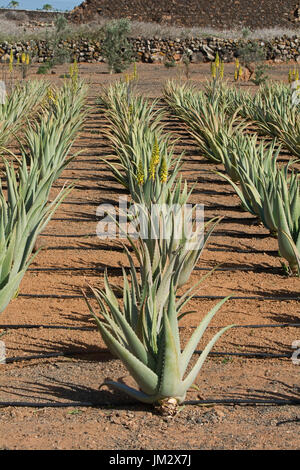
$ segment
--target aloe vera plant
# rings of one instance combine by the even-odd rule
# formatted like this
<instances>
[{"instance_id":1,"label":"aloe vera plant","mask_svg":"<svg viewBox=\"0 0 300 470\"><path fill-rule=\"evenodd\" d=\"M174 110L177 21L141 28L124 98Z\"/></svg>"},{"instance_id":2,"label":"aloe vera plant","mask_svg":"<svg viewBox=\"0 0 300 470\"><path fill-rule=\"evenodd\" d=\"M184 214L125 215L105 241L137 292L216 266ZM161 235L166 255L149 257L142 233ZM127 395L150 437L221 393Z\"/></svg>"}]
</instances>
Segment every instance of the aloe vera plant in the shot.
<instances>
[{"instance_id":1,"label":"aloe vera plant","mask_svg":"<svg viewBox=\"0 0 300 470\"><path fill-rule=\"evenodd\" d=\"M267 85L262 86L259 91L252 100L252 103L246 108L245 113L257 127L260 133L274 137L278 139L293 155L300 156L300 133L299 104L293 103L292 96L293 91L291 87L284 84L272 83Z\"/></svg>"},{"instance_id":2,"label":"aloe vera plant","mask_svg":"<svg viewBox=\"0 0 300 470\"><path fill-rule=\"evenodd\" d=\"M201 113L202 106L206 101L206 97L204 91L200 90L193 86L187 83L179 84L174 81L167 81L163 90L164 94L164 99L169 108L181 119L184 121L189 115L189 110L192 110L197 113Z\"/></svg>"},{"instance_id":3,"label":"aloe vera plant","mask_svg":"<svg viewBox=\"0 0 300 470\"><path fill-rule=\"evenodd\" d=\"M6 98L5 103L0 105L0 145L3 146L8 142L12 135L16 134L24 125L29 118L29 116L33 117L38 111L44 102L48 85L47 82L37 80L24 83L15 87L13 91Z\"/></svg>"},{"instance_id":4,"label":"aloe vera plant","mask_svg":"<svg viewBox=\"0 0 300 470\"><path fill-rule=\"evenodd\" d=\"M32 253L36 239L48 222L59 205L69 192L72 186L65 187L50 204L49 195L53 183L72 158L67 158L68 153L82 122L79 102L83 106L82 98L73 100L70 96L66 99L65 93L69 94L67 90L62 90L61 95L64 106L55 114L53 107L49 111L45 107L40 115L39 122L29 126L25 133L25 141L27 145L21 147L21 159L14 158L18 163L18 169L4 159L5 177L8 189L4 192L0 180L0 231L1 235L0 248L0 313L4 310L17 291L20 283L29 265L35 257Z\"/></svg>"},{"instance_id":5,"label":"aloe vera plant","mask_svg":"<svg viewBox=\"0 0 300 470\"><path fill-rule=\"evenodd\" d=\"M181 161L182 155L174 156L174 142L170 143L170 136L162 136L161 132L154 132L147 127L139 126L131 134L134 141L131 146L117 147L117 142L115 148L119 158L120 163L116 164L111 164L108 160L107 162L116 180L129 191L133 199L137 202L142 200L146 203L148 201L165 203L170 190L173 186L181 166Z\"/></svg>"},{"instance_id":6,"label":"aloe vera plant","mask_svg":"<svg viewBox=\"0 0 300 470\"><path fill-rule=\"evenodd\" d=\"M32 261L35 255L31 256L32 251L37 237L45 227L52 215L72 187L64 188L53 201L49 205L47 197L53 180L50 175L40 179L34 164L28 170L23 161L23 165L20 168L17 175L12 164L5 162L7 187L7 200L3 192L1 182L0 183L0 231L1 235L0 250L0 313L5 309L13 296L15 295L21 281L29 265Z\"/></svg>"},{"instance_id":7,"label":"aloe vera plant","mask_svg":"<svg viewBox=\"0 0 300 470\"><path fill-rule=\"evenodd\" d=\"M139 388L135 389L124 384L108 380L104 384L124 392L130 396L144 403L161 404L173 400L177 403L182 403L185 399L187 391L194 383L205 360L218 338L233 325L221 329L208 343L189 373L186 372L193 354L207 327L214 316L227 299L220 301L201 322L182 351L180 341L178 322L181 309L186 302L185 298L176 300L174 287L172 281L168 293L157 310L156 291L155 284L146 284L139 286L136 280L136 273L131 271L132 283L130 287L125 274L123 291L124 297L124 308L121 307L110 286L107 281L105 290L92 289L95 298L102 316L98 317L87 299L88 305L103 339L109 350L121 360L136 382Z\"/></svg>"},{"instance_id":8,"label":"aloe vera plant","mask_svg":"<svg viewBox=\"0 0 300 470\"><path fill-rule=\"evenodd\" d=\"M70 150L79 131L82 126L87 113L83 110L86 94L86 87L79 83L78 87L69 89L65 84L57 93L50 109L41 114L39 121L28 125L23 138L24 143L21 147L23 156L28 162L32 157L39 170L41 178L51 173L53 180L57 179L63 170L77 155L68 157Z\"/></svg>"},{"instance_id":9,"label":"aloe vera plant","mask_svg":"<svg viewBox=\"0 0 300 470\"><path fill-rule=\"evenodd\" d=\"M238 122L238 110L229 118L226 112L221 112L217 113L213 106L208 102L207 107L203 108L203 114L201 115L191 113L189 123L189 132L198 144L200 150L206 158L215 163L224 163L225 159L226 146L228 142L236 133L241 131L245 125L244 123Z\"/></svg>"},{"instance_id":10,"label":"aloe vera plant","mask_svg":"<svg viewBox=\"0 0 300 470\"><path fill-rule=\"evenodd\" d=\"M299 275L300 231L300 195L299 191L300 187L298 176L293 173L289 182L289 188L287 185L283 187L283 190L277 190L274 198L275 218L278 232L277 236L278 238L279 252L288 262L292 273Z\"/></svg>"},{"instance_id":11,"label":"aloe vera plant","mask_svg":"<svg viewBox=\"0 0 300 470\"><path fill-rule=\"evenodd\" d=\"M237 153L241 147L242 151L236 159L233 168L235 181L239 181L240 185L239 187L228 175L217 172L220 176L228 181L232 186L240 198L243 208L255 216L260 218L266 227L273 233L277 230L275 221L273 215L273 209L271 208L272 200L270 196L278 186L278 170L276 164L280 149L276 147L276 142L268 144L264 142L257 143L257 135L251 137L246 135L240 137L240 145L242 146L237 148Z\"/></svg>"},{"instance_id":12,"label":"aloe vera plant","mask_svg":"<svg viewBox=\"0 0 300 470\"><path fill-rule=\"evenodd\" d=\"M204 278L177 299L176 295L179 288L186 284L202 252L204 246L218 220L212 220L204 228L201 224L193 233L193 212L181 226L183 206L187 203L192 191L187 189L187 183L175 178L179 168L179 160L173 158L168 141L168 137L164 137L160 125L160 114L154 125L148 113L149 120L144 125L139 116L148 114L143 107L147 105L141 101L135 109L135 96L130 96L131 100L129 109L125 88L119 85L115 96L111 96L111 89L107 92L105 105L111 113L109 137L115 148L120 147L118 153L121 164L119 173L114 165L110 165L116 179L128 189L134 201L139 203L140 212L132 216L132 222L136 223L138 238L136 242L129 234L128 239L134 255L124 246L130 266L130 280L123 268L123 299L120 303L104 274L104 289L91 289L101 312L98 317L88 299L87 303L105 343L112 353L121 360L137 383L138 390L118 382L106 381L105 384L114 387L143 402L164 405L166 402L176 404L183 402L187 391L195 380L209 352L217 340L229 327L224 328L214 336L207 345L191 371L186 373L193 354L210 321L226 299L219 302L203 320L192 336L185 348L181 351L178 322L187 312L183 313L182 309L192 297L193 290ZM154 206L159 206L158 211L153 220L152 211ZM142 235L141 226L148 228L147 236ZM169 177L169 171L175 159L175 168ZM140 216L145 216L142 223ZM194 242L193 249L189 245ZM137 260L138 268L134 267ZM167 213L163 209L165 204Z\"/></svg>"},{"instance_id":13,"label":"aloe vera plant","mask_svg":"<svg viewBox=\"0 0 300 470\"><path fill-rule=\"evenodd\" d=\"M139 265L142 279L146 282L149 272L157 284L157 289L162 283L162 275L168 267L170 276L172 274L175 291L184 285L188 282L192 272L199 260L212 232L220 220L220 218L214 218L205 223L193 224L194 214L192 209L189 214L185 214L185 206L178 204L162 207L144 207L138 218L143 220L143 227L137 226L137 237L133 238L128 233L127 237L134 252ZM134 263L132 257L125 247L131 267Z\"/></svg>"},{"instance_id":14,"label":"aloe vera plant","mask_svg":"<svg viewBox=\"0 0 300 470\"><path fill-rule=\"evenodd\" d=\"M235 134L229 137L225 133L223 138L222 159L226 173L230 178L234 182L238 182L240 178L238 169L238 165L240 161L243 157L247 151L248 145L248 141L244 134L240 132L236 132Z\"/></svg>"},{"instance_id":15,"label":"aloe vera plant","mask_svg":"<svg viewBox=\"0 0 300 470\"><path fill-rule=\"evenodd\" d=\"M285 253L285 257L289 262L289 266L292 274L298 276L299 278L300 274L300 253L290 234L282 230L280 230L278 240L280 240L280 242L279 247L283 247L283 253ZM285 249L286 246L286 251Z\"/></svg>"},{"instance_id":16,"label":"aloe vera plant","mask_svg":"<svg viewBox=\"0 0 300 470\"><path fill-rule=\"evenodd\" d=\"M194 88L186 86L179 86L171 82L166 85L164 93L165 100L167 104L179 119L187 125L187 130L197 143L201 153L213 163L224 163L226 157L225 153L229 141L237 132L241 132L247 125L246 121L241 121L239 115L239 108L233 112L231 111L232 103L232 99L225 95L225 85L218 85L217 92L214 85L206 85L206 93L198 92L193 93Z\"/></svg>"},{"instance_id":17,"label":"aloe vera plant","mask_svg":"<svg viewBox=\"0 0 300 470\"><path fill-rule=\"evenodd\" d=\"M128 189L133 200L142 212L140 215L144 218L148 236L144 237L141 232L141 227L137 225L135 230L140 242L136 245L129 237L143 273L143 264L147 262L147 270L149 264L151 273L159 279L162 269L170 259L174 259L174 267L178 278L175 283L175 287L184 285L188 280L217 221L213 220L205 236L202 225L198 227L198 233L193 235L200 240L193 249L189 248L193 237L191 233L192 220L179 230L182 219L182 207L187 204L193 189L188 190L187 185L178 174L181 164L181 156L173 156L174 141L171 145L169 135L164 135L159 125L161 115L154 115L151 107L148 115L147 101L131 96L131 110L129 114L128 110L126 88L118 84L116 88L116 96L111 96L113 87L109 88L104 96L105 107L112 110L113 119L110 123L109 137L117 151L120 161L118 165L108 163L117 181ZM159 222L156 228L152 216L152 210L158 207L165 207L167 214L156 214L155 220ZM162 232L168 227L169 236L162 236ZM153 123L153 116L158 118ZM136 220L131 217L131 224ZM144 120L145 115L149 117ZM164 224L160 223L163 219Z\"/></svg>"},{"instance_id":18,"label":"aloe vera plant","mask_svg":"<svg viewBox=\"0 0 300 470\"><path fill-rule=\"evenodd\" d=\"M104 133L111 143L119 159L119 163L112 163L106 160L116 180L128 190L135 202L154 203L166 203L181 166L181 155L175 156L173 151L175 142L171 142L171 135L163 133L161 122L163 113L154 109L155 103L150 103L144 98L130 94L130 105L126 91L126 84L117 84L117 85L109 87L100 99L107 109L106 113L109 123L109 128ZM117 93L113 94L114 86Z\"/></svg>"}]
</instances>

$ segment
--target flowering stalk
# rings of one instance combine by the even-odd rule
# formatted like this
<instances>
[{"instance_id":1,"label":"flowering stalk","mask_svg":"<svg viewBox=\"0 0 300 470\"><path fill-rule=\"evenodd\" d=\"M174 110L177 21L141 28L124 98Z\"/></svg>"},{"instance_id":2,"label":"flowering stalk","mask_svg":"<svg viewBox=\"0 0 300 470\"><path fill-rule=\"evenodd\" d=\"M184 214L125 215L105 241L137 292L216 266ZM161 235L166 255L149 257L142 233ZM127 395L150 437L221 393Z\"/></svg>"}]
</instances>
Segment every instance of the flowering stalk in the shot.
<instances>
[{"instance_id":1,"label":"flowering stalk","mask_svg":"<svg viewBox=\"0 0 300 470\"><path fill-rule=\"evenodd\" d=\"M213 63L211 65L211 75L213 79L216 79L216 65L217 64Z\"/></svg>"},{"instance_id":2,"label":"flowering stalk","mask_svg":"<svg viewBox=\"0 0 300 470\"><path fill-rule=\"evenodd\" d=\"M154 180L155 178L155 176L156 168L159 163L160 159L160 155L158 142L156 136L155 138L154 145L151 159L149 168L150 178L150 179Z\"/></svg>"},{"instance_id":3,"label":"flowering stalk","mask_svg":"<svg viewBox=\"0 0 300 470\"><path fill-rule=\"evenodd\" d=\"M139 185L143 185L144 181L144 174L142 160L140 160L138 164L137 177L138 186Z\"/></svg>"},{"instance_id":4,"label":"flowering stalk","mask_svg":"<svg viewBox=\"0 0 300 470\"><path fill-rule=\"evenodd\" d=\"M168 171L166 162L165 158L163 158L160 170L160 179L161 183L165 183L167 180L168 175Z\"/></svg>"}]
</instances>

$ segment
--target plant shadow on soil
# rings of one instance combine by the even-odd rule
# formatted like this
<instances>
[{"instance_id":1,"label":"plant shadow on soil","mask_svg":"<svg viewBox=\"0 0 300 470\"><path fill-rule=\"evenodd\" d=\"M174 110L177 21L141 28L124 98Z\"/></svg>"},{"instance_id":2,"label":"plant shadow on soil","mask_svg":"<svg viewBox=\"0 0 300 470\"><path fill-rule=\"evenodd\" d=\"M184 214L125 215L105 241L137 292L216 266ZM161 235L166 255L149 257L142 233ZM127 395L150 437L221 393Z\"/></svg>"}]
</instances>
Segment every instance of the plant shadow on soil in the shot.
<instances>
[{"instance_id":1,"label":"plant shadow on soil","mask_svg":"<svg viewBox=\"0 0 300 470\"><path fill-rule=\"evenodd\" d=\"M25 398L35 396L38 394L39 399L45 399L50 403L55 403L59 400L70 400L75 402L90 403L101 406L102 405L118 404L121 398L125 408L127 406L132 402L126 400L126 395L111 392L107 391L97 390L77 384L70 384L70 382L65 382L58 380L56 380L52 377L43 376L48 383L25 382L23 387L16 387L13 392L10 390L10 394Z\"/></svg>"},{"instance_id":2,"label":"plant shadow on soil","mask_svg":"<svg viewBox=\"0 0 300 470\"><path fill-rule=\"evenodd\" d=\"M247 395L244 393L238 393L238 388L235 389L235 393L229 394L228 393L228 397L234 399L246 399L244 398L255 400L284 400L288 401L291 400L299 401L300 406L300 387L292 386L286 383L279 380L271 379L266 379L266 377L258 377L267 382L269 387L274 388L277 386L283 388L283 392L263 389L264 390L256 389L251 389Z\"/></svg>"}]
</instances>

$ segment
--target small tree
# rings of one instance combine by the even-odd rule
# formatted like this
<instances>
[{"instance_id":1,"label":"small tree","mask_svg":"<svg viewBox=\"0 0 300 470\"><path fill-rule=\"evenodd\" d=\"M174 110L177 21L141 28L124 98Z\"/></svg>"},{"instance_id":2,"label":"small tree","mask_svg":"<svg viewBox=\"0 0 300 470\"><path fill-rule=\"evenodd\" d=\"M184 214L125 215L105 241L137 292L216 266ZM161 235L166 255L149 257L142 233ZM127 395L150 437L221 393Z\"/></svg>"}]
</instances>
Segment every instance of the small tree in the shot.
<instances>
[{"instance_id":1,"label":"small tree","mask_svg":"<svg viewBox=\"0 0 300 470\"><path fill-rule=\"evenodd\" d=\"M58 36L62 34L65 30L68 24L68 22L67 18L63 15L58 15L54 23L56 31L56 36Z\"/></svg>"},{"instance_id":2,"label":"small tree","mask_svg":"<svg viewBox=\"0 0 300 470\"><path fill-rule=\"evenodd\" d=\"M130 64L134 61L134 55L132 47L128 40L128 35L131 29L129 21L126 19L121 19L119 20L113 20L106 25L104 32L105 36L102 45L102 53L107 62L110 69L110 73L121 73L128 68Z\"/></svg>"},{"instance_id":3,"label":"small tree","mask_svg":"<svg viewBox=\"0 0 300 470\"><path fill-rule=\"evenodd\" d=\"M18 7L19 6L19 2L14 0L13 0L8 4L8 8L10 8L14 9Z\"/></svg>"},{"instance_id":4,"label":"small tree","mask_svg":"<svg viewBox=\"0 0 300 470\"><path fill-rule=\"evenodd\" d=\"M46 42L49 49L52 49L53 53L53 57L46 62L42 64L39 68L37 72L39 74L44 74L48 72L56 65L60 65L71 62L71 53L69 49L65 47L60 47L60 44L63 37L67 30L68 21L64 15L59 15L56 19L54 23L55 28L54 32L51 37L48 36L48 32L46 29Z\"/></svg>"},{"instance_id":5,"label":"small tree","mask_svg":"<svg viewBox=\"0 0 300 470\"><path fill-rule=\"evenodd\" d=\"M51 11L53 10L53 6L49 4L44 4L42 9L46 11Z\"/></svg>"},{"instance_id":6,"label":"small tree","mask_svg":"<svg viewBox=\"0 0 300 470\"><path fill-rule=\"evenodd\" d=\"M248 80L252 79L253 73L254 75L259 65L260 69L259 76L263 68L262 62L266 59L266 54L264 48L260 46L257 42L247 42L247 38L248 38L251 32L248 28L244 28L242 32L243 40L243 44L239 47L237 51L237 55L240 60L241 64L248 70L250 75ZM262 77L260 75L260 80Z\"/></svg>"}]
</instances>

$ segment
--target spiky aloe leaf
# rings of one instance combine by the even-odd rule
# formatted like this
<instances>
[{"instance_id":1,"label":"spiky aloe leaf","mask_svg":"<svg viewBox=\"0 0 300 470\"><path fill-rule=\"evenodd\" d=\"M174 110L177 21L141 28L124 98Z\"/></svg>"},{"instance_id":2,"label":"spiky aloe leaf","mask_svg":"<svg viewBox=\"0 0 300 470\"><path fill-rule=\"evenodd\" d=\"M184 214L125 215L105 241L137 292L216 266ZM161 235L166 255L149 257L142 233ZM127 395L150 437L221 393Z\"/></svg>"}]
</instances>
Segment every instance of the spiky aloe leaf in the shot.
<instances>
[{"instance_id":1,"label":"spiky aloe leaf","mask_svg":"<svg viewBox=\"0 0 300 470\"><path fill-rule=\"evenodd\" d=\"M207 327L214 316L221 307L230 297L230 295L220 301L213 308L204 318L196 329L192 335L180 357L180 367L181 377L183 377L188 365L191 358L193 354Z\"/></svg>"},{"instance_id":2,"label":"spiky aloe leaf","mask_svg":"<svg viewBox=\"0 0 300 470\"><path fill-rule=\"evenodd\" d=\"M183 393L191 387L200 371L203 364L207 356L213 347L216 342L220 337L222 335L229 329L235 326L236 325L229 325L220 330L210 341L204 349L201 354L191 371L183 382L182 382L180 390Z\"/></svg>"},{"instance_id":3,"label":"spiky aloe leaf","mask_svg":"<svg viewBox=\"0 0 300 470\"><path fill-rule=\"evenodd\" d=\"M285 212L283 205L282 200L279 193L277 193L276 204L277 223L278 229L278 241L280 253L289 263L292 269L296 262L294 251L293 247L291 246L290 239L293 239L287 220Z\"/></svg>"},{"instance_id":4,"label":"spiky aloe leaf","mask_svg":"<svg viewBox=\"0 0 300 470\"><path fill-rule=\"evenodd\" d=\"M154 366L154 360L150 353L146 350L143 344L138 337L131 326L126 319L124 315L120 312L119 307L116 307L114 303L111 301L111 297L106 296L102 295L105 301L109 307L111 313L115 321L122 331L127 342L127 346L128 350L142 362L152 369Z\"/></svg>"},{"instance_id":5,"label":"spiky aloe leaf","mask_svg":"<svg viewBox=\"0 0 300 470\"><path fill-rule=\"evenodd\" d=\"M246 210L254 215L256 215L253 210L250 204L250 200L249 202L245 197L243 193L237 185L225 174L215 171L216 175L217 174L230 183L233 188L239 197L241 201L243 206Z\"/></svg>"},{"instance_id":6,"label":"spiky aloe leaf","mask_svg":"<svg viewBox=\"0 0 300 470\"><path fill-rule=\"evenodd\" d=\"M128 385L113 381L108 380L104 380L106 381L101 385L101 387L105 385L113 388L117 390L121 391L125 393L131 397L143 403L151 404L156 402L157 401L159 397L156 395L149 395L133 388L128 386Z\"/></svg>"},{"instance_id":7,"label":"spiky aloe leaf","mask_svg":"<svg viewBox=\"0 0 300 470\"><path fill-rule=\"evenodd\" d=\"M298 249L290 235L285 232L283 232L283 236L285 236L288 240L290 244L291 248L294 253L294 258L292 266L293 268L293 272L295 273L296 271L299 277L300 275L300 254Z\"/></svg>"},{"instance_id":8,"label":"spiky aloe leaf","mask_svg":"<svg viewBox=\"0 0 300 470\"><path fill-rule=\"evenodd\" d=\"M176 338L174 338L174 333L171 329L170 323L167 315L165 312L163 320L163 345L162 350L163 358L158 392L161 398L175 397L180 403L185 399L186 390L181 391L181 377L179 363L180 356L179 356L176 342Z\"/></svg>"},{"instance_id":9,"label":"spiky aloe leaf","mask_svg":"<svg viewBox=\"0 0 300 470\"><path fill-rule=\"evenodd\" d=\"M8 305L11 300L14 296L26 271L27 267L22 270L20 271L14 276L13 276L11 280L3 286L0 290L0 313L2 313Z\"/></svg>"},{"instance_id":10,"label":"spiky aloe leaf","mask_svg":"<svg viewBox=\"0 0 300 470\"><path fill-rule=\"evenodd\" d=\"M107 346L124 364L128 370L143 392L150 395L154 395L157 389L158 383L158 375L154 372L142 362L138 359L127 349L123 346L115 339L102 322L98 322L97 325L104 341Z\"/></svg>"},{"instance_id":11,"label":"spiky aloe leaf","mask_svg":"<svg viewBox=\"0 0 300 470\"><path fill-rule=\"evenodd\" d=\"M175 346L176 352L177 357L179 358L181 353L180 340L178 322L178 317L177 313L176 304L175 290L173 284L171 286L168 305L167 308L167 315L169 322L170 329L172 333Z\"/></svg>"}]
</instances>

